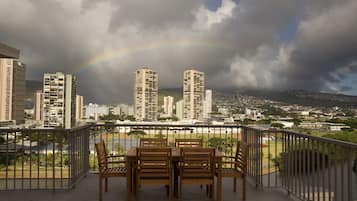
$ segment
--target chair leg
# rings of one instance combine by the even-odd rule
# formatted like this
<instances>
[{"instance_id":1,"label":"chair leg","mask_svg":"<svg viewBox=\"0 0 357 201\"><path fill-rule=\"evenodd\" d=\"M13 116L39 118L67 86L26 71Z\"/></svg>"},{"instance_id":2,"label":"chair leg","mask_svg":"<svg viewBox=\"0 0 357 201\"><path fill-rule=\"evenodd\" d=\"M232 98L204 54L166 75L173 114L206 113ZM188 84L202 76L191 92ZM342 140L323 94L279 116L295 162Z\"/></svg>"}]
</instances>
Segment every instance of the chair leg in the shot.
<instances>
[{"instance_id":1,"label":"chair leg","mask_svg":"<svg viewBox=\"0 0 357 201\"><path fill-rule=\"evenodd\" d=\"M135 182L135 188L134 192L136 199L136 201L140 200L139 199L139 180L138 175L136 175Z\"/></svg>"},{"instance_id":2,"label":"chair leg","mask_svg":"<svg viewBox=\"0 0 357 201\"><path fill-rule=\"evenodd\" d=\"M236 192L237 186L237 177L233 177L233 192Z\"/></svg>"},{"instance_id":3,"label":"chair leg","mask_svg":"<svg viewBox=\"0 0 357 201\"><path fill-rule=\"evenodd\" d=\"M215 200L214 195L214 183L210 185L210 193L212 201L214 201Z\"/></svg>"},{"instance_id":4,"label":"chair leg","mask_svg":"<svg viewBox=\"0 0 357 201\"><path fill-rule=\"evenodd\" d=\"M101 176L97 177L99 178L99 201L102 201L102 177Z\"/></svg>"},{"instance_id":5,"label":"chair leg","mask_svg":"<svg viewBox=\"0 0 357 201\"><path fill-rule=\"evenodd\" d=\"M182 183L180 180L179 189L179 200L182 200Z\"/></svg>"},{"instance_id":6,"label":"chair leg","mask_svg":"<svg viewBox=\"0 0 357 201\"><path fill-rule=\"evenodd\" d=\"M105 192L108 192L108 178L105 178Z\"/></svg>"},{"instance_id":7,"label":"chair leg","mask_svg":"<svg viewBox=\"0 0 357 201\"><path fill-rule=\"evenodd\" d=\"M242 195L243 193L243 201L247 200L246 199L246 178L244 175L242 178L242 189L243 187L242 191L243 189Z\"/></svg>"},{"instance_id":8,"label":"chair leg","mask_svg":"<svg viewBox=\"0 0 357 201\"><path fill-rule=\"evenodd\" d=\"M172 187L173 187L171 183L170 184L168 188L169 190L169 201L172 201L173 199L173 191Z\"/></svg>"}]
</instances>

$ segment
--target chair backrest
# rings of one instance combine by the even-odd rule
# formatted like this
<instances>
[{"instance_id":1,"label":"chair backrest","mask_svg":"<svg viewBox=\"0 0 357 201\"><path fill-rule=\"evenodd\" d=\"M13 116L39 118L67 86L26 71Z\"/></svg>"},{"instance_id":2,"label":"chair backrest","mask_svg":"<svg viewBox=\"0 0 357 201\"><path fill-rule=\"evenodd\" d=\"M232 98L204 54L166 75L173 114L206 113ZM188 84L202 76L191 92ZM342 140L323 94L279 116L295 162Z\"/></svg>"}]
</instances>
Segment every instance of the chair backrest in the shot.
<instances>
[{"instance_id":1,"label":"chair backrest","mask_svg":"<svg viewBox=\"0 0 357 201\"><path fill-rule=\"evenodd\" d=\"M238 168L242 173L246 173L247 165L247 161L249 153L249 145L243 142L239 141L237 144L237 148L235 158L235 162L237 162L235 168Z\"/></svg>"},{"instance_id":2,"label":"chair backrest","mask_svg":"<svg viewBox=\"0 0 357 201\"><path fill-rule=\"evenodd\" d=\"M95 144L95 146L97 154L97 159L98 163L99 171L102 172L108 167L107 158L107 153L104 141L101 140L100 142Z\"/></svg>"},{"instance_id":3,"label":"chair backrest","mask_svg":"<svg viewBox=\"0 0 357 201\"><path fill-rule=\"evenodd\" d=\"M167 147L167 139L157 138L140 138L140 147Z\"/></svg>"},{"instance_id":4,"label":"chair backrest","mask_svg":"<svg viewBox=\"0 0 357 201\"><path fill-rule=\"evenodd\" d=\"M155 179L162 178L162 179L171 177L172 159L172 153L171 148L137 148L138 164L138 169L140 176L141 179Z\"/></svg>"},{"instance_id":5,"label":"chair backrest","mask_svg":"<svg viewBox=\"0 0 357 201\"><path fill-rule=\"evenodd\" d=\"M175 147L181 148L184 147L203 147L203 140L201 139L175 139Z\"/></svg>"},{"instance_id":6,"label":"chair backrest","mask_svg":"<svg viewBox=\"0 0 357 201\"><path fill-rule=\"evenodd\" d=\"M201 178L210 179L214 178L215 166L215 160L214 162L215 154L215 149L213 148L191 148L185 147L180 149L180 174L183 179L190 179Z\"/></svg>"}]
</instances>

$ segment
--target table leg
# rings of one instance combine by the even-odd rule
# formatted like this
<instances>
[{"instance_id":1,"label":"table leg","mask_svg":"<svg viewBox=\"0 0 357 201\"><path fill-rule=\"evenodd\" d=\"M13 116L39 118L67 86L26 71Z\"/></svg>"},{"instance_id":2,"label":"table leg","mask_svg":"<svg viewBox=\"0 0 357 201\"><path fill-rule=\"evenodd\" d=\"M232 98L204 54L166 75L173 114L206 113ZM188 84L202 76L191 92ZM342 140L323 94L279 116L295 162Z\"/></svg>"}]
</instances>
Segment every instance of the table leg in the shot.
<instances>
[{"instance_id":1,"label":"table leg","mask_svg":"<svg viewBox=\"0 0 357 201\"><path fill-rule=\"evenodd\" d=\"M174 196L177 197L178 197L178 163L176 162L174 162Z\"/></svg>"},{"instance_id":2,"label":"table leg","mask_svg":"<svg viewBox=\"0 0 357 201\"><path fill-rule=\"evenodd\" d=\"M219 172L218 170L217 185L217 201L221 201L222 199L222 177L221 172L222 164L222 160L220 160L222 159L218 160L218 168Z\"/></svg>"},{"instance_id":3,"label":"table leg","mask_svg":"<svg viewBox=\"0 0 357 201\"><path fill-rule=\"evenodd\" d=\"M126 165L127 169L126 182L126 201L130 201L131 197L132 185L132 165L130 161L128 160L127 159Z\"/></svg>"}]
</instances>

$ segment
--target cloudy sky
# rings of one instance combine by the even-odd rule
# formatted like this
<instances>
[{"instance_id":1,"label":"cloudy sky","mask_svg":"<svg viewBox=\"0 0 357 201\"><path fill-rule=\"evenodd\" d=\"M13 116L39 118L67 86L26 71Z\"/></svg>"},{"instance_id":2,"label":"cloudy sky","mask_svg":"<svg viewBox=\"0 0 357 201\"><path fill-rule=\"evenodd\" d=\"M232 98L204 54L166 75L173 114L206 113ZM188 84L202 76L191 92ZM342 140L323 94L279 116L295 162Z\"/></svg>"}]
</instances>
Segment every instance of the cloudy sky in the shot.
<instances>
[{"instance_id":1,"label":"cloudy sky","mask_svg":"<svg viewBox=\"0 0 357 201\"><path fill-rule=\"evenodd\" d=\"M160 88L177 87L182 86L183 70L193 67L206 72L206 85L211 88L305 89L334 92L357 95L357 0L351 0L213 0L39 0L0 0L0 41L21 50L21 60L27 64L27 79L41 80L43 73L60 71L75 74L79 83L79 93L85 96L86 102L110 103L121 102L130 102L132 98L134 71L144 66L148 66L159 73Z\"/></svg>"}]
</instances>

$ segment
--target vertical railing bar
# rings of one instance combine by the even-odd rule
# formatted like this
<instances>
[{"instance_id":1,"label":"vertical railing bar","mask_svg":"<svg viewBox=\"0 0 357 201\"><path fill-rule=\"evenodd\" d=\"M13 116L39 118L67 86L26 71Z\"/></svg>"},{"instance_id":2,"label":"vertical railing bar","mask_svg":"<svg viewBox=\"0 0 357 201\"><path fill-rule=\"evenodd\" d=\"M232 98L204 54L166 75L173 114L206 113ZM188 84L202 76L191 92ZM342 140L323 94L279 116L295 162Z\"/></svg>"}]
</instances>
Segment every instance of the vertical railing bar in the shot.
<instances>
[{"instance_id":1,"label":"vertical railing bar","mask_svg":"<svg viewBox=\"0 0 357 201\"><path fill-rule=\"evenodd\" d=\"M290 194L292 190L291 188L292 178L291 179L292 175L291 166L292 159L291 144L291 137L290 133L286 133L288 138L287 145L288 151L287 149L288 157L288 161L287 165L288 171L288 190L289 194Z\"/></svg>"},{"instance_id":2,"label":"vertical railing bar","mask_svg":"<svg viewBox=\"0 0 357 201\"><path fill-rule=\"evenodd\" d=\"M322 192L323 192L322 196L322 200L325 201L326 201L326 190L325 192L326 188L326 184L325 179L326 173L325 169L326 171L326 161L325 156L326 158L325 150L326 152L325 146L326 144L322 142L321 145L322 143L322 158L323 156L322 161L322 171L321 169L322 173Z\"/></svg>"},{"instance_id":3,"label":"vertical railing bar","mask_svg":"<svg viewBox=\"0 0 357 201\"><path fill-rule=\"evenodd\" d=\"M316 163L315 165L316 159L316 153L314 140L310 141L312 142L312 170L313 173L312 178L312 197L313 201L315 201L316 194L315 190L316 192L316 173L317 175L316 168Z\"/></svg>"},{"instance_id":4,"label":"vertical railing bar","mask_svg":"<svg viewBox=\"0 0 357 201\"><path fill-rule=\"evenodd\" d=\"M348 201L353 201L352 194L352 188L351 190L352 186L352 159L351 148L348 148L348 154L347 158L348 156L347 163L347 189Z\"/></svg>"},{"instance_id":5,"label":"vertical railing bar","mask_svg":"<svg viewBox=\"0 0 357 201\"><path fill-rule=\"evenodd\" d=\"M18 153L17 152L17 133L15 130L14 135L14 143L15 151L14 155L15 154L14 167L13 176L14 174L13 179L13 189L16 189L16 171L17 157Z\"/></svg>"},{"instance_id":6,"label":"vertical railing bar","mask_svg":"<svg viewBox=\"0 0 357 201\"><path fill-rule=\"evenodd\" d=\"M306 139L304 136L302 139L303 146L302 144L302 155L303 153L302 160L302 195L304 196L302 196L304 200L305 200L307 196L306 195L306 189L307 185L306 178L307 177L306 172L306 162L307 158L306 153L307 153L306 146Z\"/></svg>"},{"instance_id":7,"label":"vertical railing bar","mask_svg":"<svg viewBox=\"0 0 357 201\"><path fill-rule=\"evenodd\" d=\"M310 200L310 195L311 185L312 187L311 182L311 161L310 163L312 156L312 150L310 148L310 142L311 142L309 138L307 140L307 177L308 179L307 186L308 184L307 189L307 200Z\"/></svg>"},{"instance_id":8,"label":"vertical railing bar","mask_svg":"<svg viewBox=\"0 0 357 201\"><path fill-rule=\"evenodd\" d=\"M282 161L281 168L283 168L283 176L282 185L286 190L287 188L286 182L287 180L287 164L286 166L287 162L286 157L287 152L286 145L286 136L284 132L280 131L280 133L282 137L282 150L283 148L282 152L281 157L282 155Z\"/></svg>"},{"instance_id":9,"label":"vertical railing bar","mask_svg":"<svg viewBox=\"0 0 357 201\"><path fill-rule=\"evenodd\" d=\"M5 172L6 170L5 181L5 190L8 190L8 176L9 166L8 168L9 162L9 132L6 132L6 167Z\"/></svg>"},{"instance_id":10,"label":"vertical railing bar","mask_svg":"<svg viewBox=\"0 0 357 201\"><path fill-rule=\"evenodd\" d=\"M271 159L270 146L270 142L271 138L270 131L266 132L268 133L267 142L268 140L268 187L271 187L270 180L271 175L270 172L270 165Z\"/></svg>"},{"instance_id":11,"label":"vertical railing bar","mask_svg":"<svg viewBox=\"0 0 357 201\"><path fill-rule=\"evenodd\" d=\"M338 148L336 144L334 144L334 159L333 164L334 162L334 196L333 194L334 200L336 200L337 190L337 185L338 187L337 182L337 157L338 151L337 147Z\"/></svg>"},{"instance_id":12,"label":"vertical railing bar","mask_svg":"<svg viewBox=\"0 0 357 201\"><path fill-rule=\"evenodd\" d=\"M29 189L32 189L32 132L29 132L29 136L30 152L30 171L29 176L30 174L30 180L29 178L30 184Z\"/></svg>"},{"instance_id":13,"label":"vertical railing bar","mask_svg":"<svg viewBox=\"0 0 357 201\"><path fill-rule=\"evenodd\" d=\"M21 137L22 143L21 141L22 145L22 152L21 150L22 154L22 158L21 161L22 159L21 171L22 179L21 184L22 182L21 187L22 191L24 188L24 159L25 151L24 140L24 136L25 132L24 131L21 133Z\"/></svg>"},{"instance_id":14,"label":"vertical railing bar","mask_svg":"<svg viewBox=\"0 0 357 201\"><path fill-rule=\"evenodd\" d=\"M49 144L48 139L48 135L49 135L46 131L45 136L45 187L47 190L48 186L48 174L47 176L48 170L48 146ZM39 150L39 145L38 148ZM39 137L39 134L38 135ZM38 178L39 180L39 177Z\"/></svg>"},{"instance_id":15,"label":"vertical railing bar","mask_svg":"<svg viewBox=\"0 0 357 201\"><path fill-rule=\"evenodd\" d=\"M293 190L294 194L297 195L298 191L298 172L297 174L298 170L298 148L297 137L295 134L293 137L293 179L294 177ZM300 197L299 195L298 197Z\"/></svg>"},{"instance_id":16,"label":"vertical railing bar","mask_svg":"<svg viewBox=\"0 0 357 201\"><path fill-rule=\"evenodd\" d=\"M41 145L40 140L40 135L41 135L39 131L36 132L37 136L37 188L40 189L40 143ZM46 163L45 161L46 166L46 170L45 175L46 175L45 180L46 184L45 187L47 190L47 148L48 144L47 137L48 133L46 131L46 139L45 143L46 153Z\"/></svg>"},{"instance_id":17,"label":"vertical railing bar","mask_svg":"<svg viewBox=\"0 0 357 201\"><path fill-rule=\"evenodd\" d=\"M302 198L303 198L302 190L301 186L302 182L302 151L303 151L301 147L301 137L298 137L298 156L299 154L298 159L298 178L299 176L298 183L298 189L299 197Z\"/></svg>"},{"instance_id":18,"label":"vertical railing bar","mask_svg":"<svg viewBox=\"0 0 357 201\"><path fill-rule=\"evenodd\" d=\"M328 158L328 185L327 183L328 187L328 201L332 201L331 196L331 145L329 144L327 144Z\"/></svg>"},{"instance_id":19,"label":"vertical railing bar","mask_svg":"<svg viewBox=\"0 0 357 201\"><path fill-rule=\"evenodd\" d=\"M263 187L263 159L264 161L263 154L263 133L265 132L261 131L260 134L260 144L259 149L260 147L259 151L260 150L259 154L260 156L260 169L259 167L260 171L260 186Z\"/></svg>"},{"instance_id":20,"label":"vertical railing bar","mask_svg":"<svg viewBox=\"0 0 357 201\"><path fill-rule=\"evenodd\" d=\"M321 184L320 183L321 179L320 179L321 163L320 165L321 159L320 146L320 142L316 141L316 148L317 152L316 153L318 158L317 159L317 170L316 168L317 174L317 181L316 179L317 193L318 201L320 201Z\"/></svg>"},{"instance_id":21,"label":"vertical railing bar","mask_svg":"<svg viewBox=\"0 0 357 201\"><path fill-rule=\"evenodd\" d=\"M56 135L59 133L55 132L52 136L52 141L53 139L52 146L52 182L53 180L52 185L53 185L52 187L54 191L55 189L55 178L56 180L55 173L55 168L56 164L55 163L56 153L55 149L56 143Z\"/></svg>"},{"instance_id":22,"label":"vertical railing bar","mask_svg":"<svg viewBox=\"0 0 357 201\"><path fill-rule=\"evenodd\" d=\"M275 149L274 158L276 159L278 158L277 154L278 144L277 146L278 142L278 137L276 129L274 132L275 136L274 140L275 142ZM275 174L275 188L279 187L278 186L278 181L277 183L278 177L278 172L280 175L280 172L276 171L276 167L277 168L275 164L274 166L276 174L275 172L274 176Z\"/></svg>"},{"instance_id":23,"label":"vertical railing bar","mask_svg":"<svg viewBox=\"0 0 357 201\"><path fill-rule=\"evenodd\" d=\"M341 147L341 166L340 171L341 169L341 178L340 176L341 180L341 201L344 201L345 200L345 196L344 177L345 176L344 172L345 164L344 166L345 160L345 150L341 145L340 149Z\"/></svg>"},{"instance_id":24,"label":"vertical railing bar","mask_svg":"<svg viewBox=\"0 0 357 201\"><path fill-rule=\"evenodd\" d=\"M60 167L60 176L61 188L63 188L63 153L64 139L64 135L61 135L60 138L60 163L61 164Z\"/></svg>"}]
</instances>

